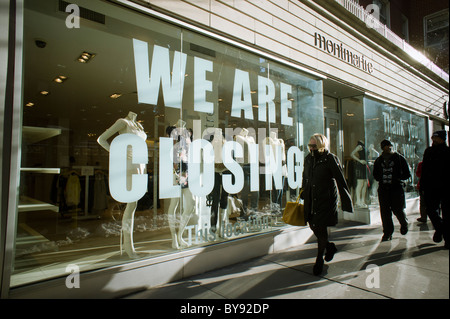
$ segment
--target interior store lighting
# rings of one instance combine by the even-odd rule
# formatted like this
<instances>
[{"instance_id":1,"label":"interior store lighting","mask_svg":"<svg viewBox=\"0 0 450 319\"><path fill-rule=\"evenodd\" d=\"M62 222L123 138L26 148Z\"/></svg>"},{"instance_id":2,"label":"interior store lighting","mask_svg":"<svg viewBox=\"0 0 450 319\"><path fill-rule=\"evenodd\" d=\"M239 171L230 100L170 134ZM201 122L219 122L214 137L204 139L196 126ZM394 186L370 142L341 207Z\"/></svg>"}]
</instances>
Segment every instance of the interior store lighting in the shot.
<instances>
[{"instance_id":1,"label":"interior store lighting","mask_svg":"<svg viewBox=\"0 0 450 319\"><path fill-rule=\"evenodd\" d=\"M83 63L87 63L91 61L95 56L97 54L93 53L90 53L86 51L83 51L79 56L77 59L78 62Z\"/></svg>"},{"instance_id":2,"label":"interior store lighting","mask_svg":"<svg viewBox=\"0 0 450 319\"><path fill-rule=\"evenodd\" d=\"M120 93L113 93L114 94L110 95L110 98L115 99L119 98L122 94Z\"/></svg>"},{"instance_id":3,"label":"interior store lighting","mask_svg":"<svg viewBox=\"0 0 450 319\"><path fill-rule=\"evenodd\" d=\"M62 83L66 81L69 78L63 75L60 75L54 79L54 82L58 83Z\"/></svg>"}]
</instances>

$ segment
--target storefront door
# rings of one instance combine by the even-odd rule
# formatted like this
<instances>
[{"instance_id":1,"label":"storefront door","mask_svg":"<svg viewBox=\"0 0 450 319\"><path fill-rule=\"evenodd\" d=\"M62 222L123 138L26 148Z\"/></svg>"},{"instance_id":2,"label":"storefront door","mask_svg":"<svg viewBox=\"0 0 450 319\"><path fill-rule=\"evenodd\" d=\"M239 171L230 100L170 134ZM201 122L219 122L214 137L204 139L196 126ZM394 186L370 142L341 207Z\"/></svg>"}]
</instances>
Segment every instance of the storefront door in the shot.
<instances>
[{"instance_id":1,"label":"storefront door","mask_svg":"<svg viewBox=\"0 0 450 319\"><path fill-rule=\"evenodd\" d=\"M325 134L330 142L329 148L330 152L338 156L342 164L343 160L343 152L342 133L340 115L339 113L331 112L324 112L325 124Z\"/></svg>"}]
</instances>

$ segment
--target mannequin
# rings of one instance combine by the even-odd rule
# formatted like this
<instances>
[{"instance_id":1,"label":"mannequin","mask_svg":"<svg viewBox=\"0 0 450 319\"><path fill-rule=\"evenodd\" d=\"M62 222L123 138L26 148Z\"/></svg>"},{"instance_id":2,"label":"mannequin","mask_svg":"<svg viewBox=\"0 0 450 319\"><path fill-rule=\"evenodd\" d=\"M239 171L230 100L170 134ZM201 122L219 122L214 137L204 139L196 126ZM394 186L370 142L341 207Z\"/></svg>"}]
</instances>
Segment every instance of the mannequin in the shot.
<instances>
[{"instance_id":1,"label":"mannequin","mask_svg":"<svg viewBox=\"0 0 450 319\"><path fill-rule=\"evenodd\" d=\"M357 182L355 190L356 194L356 207L364 208L368 207L365 201L367 190L367 174L366 169L367 171L366 164L367 166L365 147L364 143L362 141L358 141L357 145L350 155L356 161L355 166L355 175Z\"/></svg>"},{"instance_id":2,"label":"mannequin","mask_svg":"<svg viewBox=\"0 0 450 319\"><path fill-rule=\"evenodd\" d=\"M283 188L281 190L275 189L273 189L272 198L272 202L278 204L281 210L281 202L285 180L287 173L286 161L285 144L283 140L284 139L279 139L278 136L277 131L271 131L270 136L265 139L265 145L269 145L273 148L273 153L276 154L276 148L281 145L281 149L282 173L283 178L282 181Z\"/></svg>"},{"instance_id":3,"label":"mannequin","mask_svg":"<svg viewBox=\"0 0 450 319\"><path fill-rule=\"evenodd\" d=\"M213 146L215 158L215 179L214 188L212 192L211 217L210 218L211 230L217 233L218 237L223 237L223 229L225 229L228 218L227 212L228 198L228 194L222 186L222 174L231 174L225 167L222 161L222 149L226 139L222 136L221 129L216 128L214 133L209 140Z\"/></svg>"},{"instance_id":4,"label":"mannequin","mask_svg":"<svg viewBox=\"0 0 450 319\"><path fill-rule=\"evenodd\" d=\"M243 204L244 210L247 211L249 196L251 203L251 209L256 211L258 208L258 202L259 192L250 192L250 166L248 146L252 144L256 144L254 138L250 135L247 129L243 128L240 133L236 137L236 141L243 146L244 154L243 161L240 162L243 167L244 175L244 186L242 190L241 197ZM244 215L240 217L245 217Z\"/></svg>"},{"instance_id":5,"label":"mannequin","mask_svg":"<svg viewBox=\"0 0 450 319\"><path fill-rule=\"evenodd\" d=\"M103 148L109 152L110 148L110 145L107 140L115 134L123 134L125 133L134 134L146 141L147 136L141 124L136 122L137 114L130 111L126 117L122 119L118 119L115 123L102 134L98 137L97 141ZM127 203L122 219L121 238L121 246L120 250L122 254L122 238L123 240L123 248L130 258L138 258L134 248L133 238L134 216L137 205L136 201L131 203ZM129 153L127 157L128 162L127 167L129 167L127 174L131 177L131 174L144 174L147 166L143 164L136 165L131 163L131 153ZM127 178L127 187L131 187L131 178Z\"/></svg>"},{"instance_id":6,"label":"mannequin","mask_svg":"<svg viewBox=\"0 0 450 319\"><path fill-rule=\"evenodd\" d=\"M180 249L188 247L188 243L184 240L182 236L187 225L191 217L195 210L195 203L194 198L188 187L188 176L187 167L189 146L191 142L191 135L188 129L185 128L186 123L180 119L174 126L169 126L166 131L167 134L174 139L174 147L173 154L174 158L173 181L181 186L181 196L178 198L171 198L168 213L168 219L172 240L172 248L176 249ZM177 232L176 221L177 221L176 214L178 207L181 203L181 207L180 211L182 211Z\"/></svg>"}]
</instances>

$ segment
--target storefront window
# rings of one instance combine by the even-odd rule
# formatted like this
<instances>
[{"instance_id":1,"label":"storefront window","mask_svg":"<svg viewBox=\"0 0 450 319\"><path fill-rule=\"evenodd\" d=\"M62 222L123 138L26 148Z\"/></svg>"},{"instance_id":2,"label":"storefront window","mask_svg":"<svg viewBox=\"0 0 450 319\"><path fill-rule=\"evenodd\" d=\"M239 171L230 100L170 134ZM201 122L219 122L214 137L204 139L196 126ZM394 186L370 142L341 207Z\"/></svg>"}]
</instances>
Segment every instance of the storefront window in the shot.
<instances>
[{"instance_id":1,"label":"storefront window","mask_svg":"<svg viewBox=\"0 0 450 319\"><path fill-rule=\"evenodd\" d=\"M359 162L366 159L366 153L362 148L365 143L364 111L362 95L347 98L342 99L342 111L344 138L344 172L349 187L351 191L353 203L356 209L362 209L367 208L369 204L373 202L369 196L368 187L368 179L372 177L367 170L366 166Z\"/></svg>"},{"instance_id":2,"label":"storefront window","mask_svg":"<svg viewBox=\"0 0 450 319\"><path fill-rule=\"evenodd\" d=\"M369 164L376 155L381 154L380 142L384 139L390 140L393 145L393 150L403 155L408 162L411 174L411 178L406 181L405 192L406 190L406 198L417 197L417 185L418 179L415 173L418 165L428 144L426 132L427 133L426 118L417 115L392 105L367 98L364 98L365 127L366 129L366 145L369 145L368 153L369 154ZM374 180L373 184L377 183Z\"/></svg>"},{"instance_id":3,"label":"storefront window","mask_svg":"<svg viewBox=\"0 0 450 319\"><path fill-rule=\"evenodd\" d=\"M102 2L83 2L80 28L68 28L64 2L53 0L37 1L26 0L25 4L23 114L20 190L20 203L18 208L14 271L11 287L64 275L68 264L75 264L82 270L91 270L269 231L286 226L281 220L281 212L288 198L296 195L301 182L302 165L309 136L323 130L322 82L306 76L300 72L251 53L160 21Z\"/></svg>"}]
</instances>

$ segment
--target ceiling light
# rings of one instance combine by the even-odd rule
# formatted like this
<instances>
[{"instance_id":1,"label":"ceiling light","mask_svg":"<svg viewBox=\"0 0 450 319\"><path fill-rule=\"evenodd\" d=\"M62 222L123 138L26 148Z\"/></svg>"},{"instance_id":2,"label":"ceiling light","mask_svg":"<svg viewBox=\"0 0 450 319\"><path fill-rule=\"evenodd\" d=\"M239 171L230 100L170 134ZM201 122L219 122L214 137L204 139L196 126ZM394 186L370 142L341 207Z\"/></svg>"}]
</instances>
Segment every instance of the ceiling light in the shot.
<instances>
[{"instance_id":1,"label":"ceiling light","mask_svg":"<svg viewBox=\"0 0 450 319\"><path fill-rule=\"evenodd\" d=\"M122 94L118 93L112 93L114 94L110 95L110 98L115 99L119 98Z\"/></svg>"},{"instance_id":2,"label":"ceiling light","mask_svg":"<svg viewBox=\"0 0 450 319\"><path fill-rule=\"evenodd\" d=\"M92 58L94 58L96 54L87 52L88 51L83 51L77 59L77 61L81 63L85 63L89 62Z\"/></svg>"},{"instance_id":3,"label":"ceiling light","mask_svg":"<svg viewBox=\"0 0 450 319\"><path fill-rule=\"evenodd\" d=\"M54 82L58 83L62 83L66 81L69 78L63 75L60 75L54 79Z\"/></svg>"},{"instance_id":4,"label":"ceiling light","mask_svg":"<svg viewBox=\"0 0 450 319\"><path fill-rule=\"evenodd\" d=\"M39 92L41 93L39 94L46 96L51 92L44 90L43 90Z\"/></svg>"},{"instance_id":5,"label":"ceiling light","mask_svg":"<svg viewBox=\"0 0 450 319\"><path fill-rule=\"evenodd\" d=\"M25 105L29 107L35 106L34 105L34 103L33 102L29 102Z\"/></svg>"}]
</instances>

